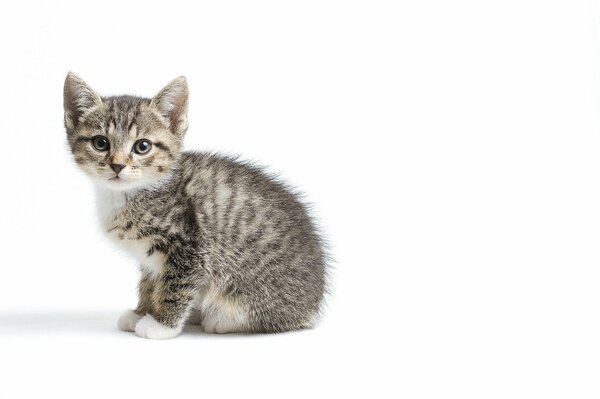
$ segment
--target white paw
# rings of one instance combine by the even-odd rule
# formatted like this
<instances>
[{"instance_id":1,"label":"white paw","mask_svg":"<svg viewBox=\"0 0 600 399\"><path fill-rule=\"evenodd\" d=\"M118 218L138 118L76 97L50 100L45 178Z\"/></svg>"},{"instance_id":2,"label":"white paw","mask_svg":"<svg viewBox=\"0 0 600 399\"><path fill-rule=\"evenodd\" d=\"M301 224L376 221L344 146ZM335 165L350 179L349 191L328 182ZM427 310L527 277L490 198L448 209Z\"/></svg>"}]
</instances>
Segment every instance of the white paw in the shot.
<instances>
[{"instance_id":1,"label":"white paw","mask_svg":"<svg viewBox=\"0 0 600 399\"><path fill-rule=\"evenodd\" d=\"M168 339L173 338L180 334L182 329L176 327L174 328L166 326L162 324L152 317L151 315L147 314L140 319L137 323L135 327L135 333L139 336L144 338L155 339Z\"/></svg>"},{"instance_id":2,"label":"white paw","mask_svg":"<svg viewBox=\"0 0 600 399\"><path fill-rule=\"evenodd\" d=\"M131 332L135 330L136 323L143 317L136 313L132 310L127 310L119 317L118 322L118 328L124 331Z\"/></svg>"},{"instance_id":3,"label":"white paw","mask_svg":"<svg viewBox=\"0 0 600 399\"><path fill-rule=\"evenodd\" d=\"M208 316L202 321L202 325L206 333L211 333L223 334L236 332L240 330L238 326L230 320L226 318L221 318L213 316Z\"/></svg>"}]
</instances>

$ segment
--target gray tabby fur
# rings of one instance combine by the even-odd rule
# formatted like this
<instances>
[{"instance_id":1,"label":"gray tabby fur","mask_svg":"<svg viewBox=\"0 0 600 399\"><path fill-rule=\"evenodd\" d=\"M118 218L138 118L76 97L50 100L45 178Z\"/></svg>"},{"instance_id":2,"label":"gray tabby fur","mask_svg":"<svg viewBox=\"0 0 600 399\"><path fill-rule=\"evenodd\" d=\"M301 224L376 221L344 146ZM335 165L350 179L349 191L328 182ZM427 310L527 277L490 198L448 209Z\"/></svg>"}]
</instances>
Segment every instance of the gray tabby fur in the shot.
<instances>
[{"instance_id":1,"label":"gray tabby fur","mask_svg":"<svg viewBox=\"0 0 600 399\"><path fill-rule=\"evenodd\" d=\"M110 239L133 256L139 263L141 272L138 307L133 311L125 312L119 321L120 328L147 338L171 338L179 334L186 322L202 324L206 332L217 333L237 332L254 333L279 332L312 327L321 309L326 283L326 257L323 242L298 195L260 168L234 158L199 152L182 152L183 138L187 129L188 86L184 77L177 78L151 99L129 96L101 97L78 77L70 72L65 81L64 100L67 138L76 163L95 182L98 210L103 229ZM132 148L143 139L152 143L147 154L137 154ZM110 150L98 151L94 143L99 135L109 141ZM117 174L113 169L116 164L124 166Z\"/></svg>"}]
</instances>

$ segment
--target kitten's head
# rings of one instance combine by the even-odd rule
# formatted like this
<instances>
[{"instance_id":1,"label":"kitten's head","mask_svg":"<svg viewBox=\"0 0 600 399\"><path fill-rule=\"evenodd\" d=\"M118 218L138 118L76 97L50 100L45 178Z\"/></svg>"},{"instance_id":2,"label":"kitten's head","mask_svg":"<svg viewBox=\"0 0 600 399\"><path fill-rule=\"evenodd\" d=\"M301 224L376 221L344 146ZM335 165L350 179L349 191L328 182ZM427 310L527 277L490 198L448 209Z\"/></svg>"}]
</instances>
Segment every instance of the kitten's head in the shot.
<instances>
[{"instance_id":1,"label":"kitten's head","mask_svg":"<svg viewBox=\"0 0 600 399\"><path fill-rule=\"evenodd\" d=\"M182 150L183 137L187 129L187 114L188 90L185 77L180 77L172 81L151 99L129 96L101 97L76 75L70 72L65 80L64 93L65 126L69 145L77 165L97 183L114 190L123 191L150 186L168 173L175 164Z\"/></svg>"}]
</instances>

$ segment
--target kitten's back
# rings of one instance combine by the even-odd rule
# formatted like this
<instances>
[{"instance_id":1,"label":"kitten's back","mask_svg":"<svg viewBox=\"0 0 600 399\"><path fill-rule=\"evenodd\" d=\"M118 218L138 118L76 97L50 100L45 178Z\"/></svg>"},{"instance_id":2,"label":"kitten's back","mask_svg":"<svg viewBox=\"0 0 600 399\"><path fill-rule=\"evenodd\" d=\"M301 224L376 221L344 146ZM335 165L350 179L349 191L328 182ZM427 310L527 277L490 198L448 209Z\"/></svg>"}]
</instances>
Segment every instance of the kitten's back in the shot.
<instances>
[{"instance_id":1,"label":"kitten's back","mask_svg":"<svg viewBox=\"0 0 600 399\"><path fill-rule=\"evenodd\" d=\"M217 275L224 291L232 293L246 301L269 307L269 320L257 314L260 330L271 330L275 326L282 326L282 321L271 319L275 313L292 320L297 315L296 319L290 322L303 324L297 328L309 326L319 310L325 289L326 259L322 240L298 194L259 167L236 158L207 153L189 152L183 154L181 165L181 181L186 193L193 201L199 221L211 244L211 255L216 261Z\"/></svg>"}]
</instances>

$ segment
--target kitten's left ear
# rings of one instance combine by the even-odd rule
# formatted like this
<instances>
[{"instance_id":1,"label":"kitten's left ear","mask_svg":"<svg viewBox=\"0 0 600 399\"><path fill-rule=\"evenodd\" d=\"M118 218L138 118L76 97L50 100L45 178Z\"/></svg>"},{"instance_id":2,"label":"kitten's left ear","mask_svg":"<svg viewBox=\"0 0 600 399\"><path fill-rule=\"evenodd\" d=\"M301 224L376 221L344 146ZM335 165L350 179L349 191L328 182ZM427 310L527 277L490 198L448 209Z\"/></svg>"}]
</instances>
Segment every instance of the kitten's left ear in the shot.
<instances>
[{"instance_id":1,"label":"kitten's left ear","mask_svg":"<svg viewBox=\"0 0 600 399\"><path fill-rule=\"evenodd\" d=\"M102 104L102 100L100 96L80 78L72 72L69 72L64 83L64 96L65 126L68 129L74 129L79 121L80 116L93 107Z\"/></svg>"},{"instance_id":2,"label":"kitten's left ear","mask_svg":"<svg viewBox=\"0 0 600 399\"><path fill-rule=\"evenodd\" d=\"M188 128L187 118L188 96L188 88L186 79L183 75L169 82L152 100L151 104L156 107L161 114L169 120L171 132L179 136L183 136Z\"/></svg>"}]
</instances>

